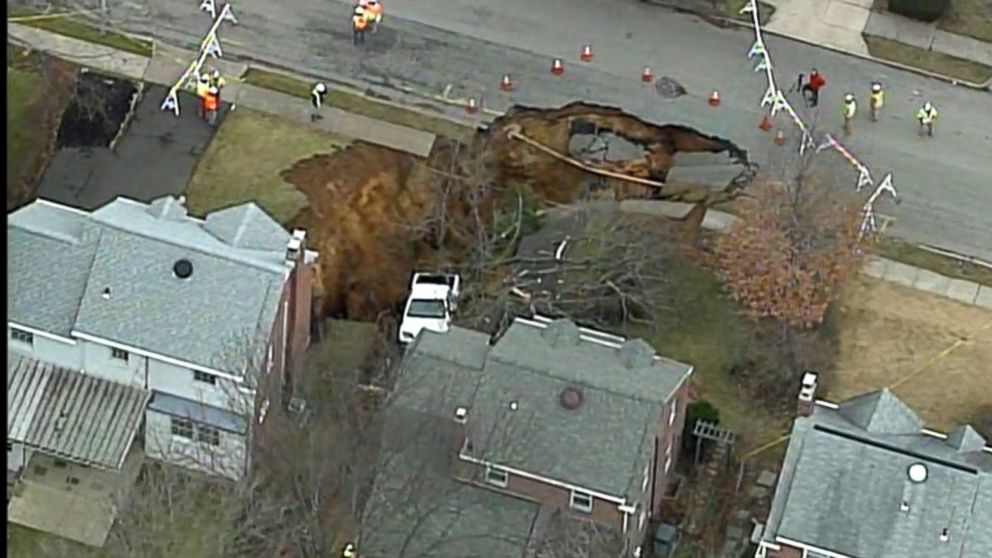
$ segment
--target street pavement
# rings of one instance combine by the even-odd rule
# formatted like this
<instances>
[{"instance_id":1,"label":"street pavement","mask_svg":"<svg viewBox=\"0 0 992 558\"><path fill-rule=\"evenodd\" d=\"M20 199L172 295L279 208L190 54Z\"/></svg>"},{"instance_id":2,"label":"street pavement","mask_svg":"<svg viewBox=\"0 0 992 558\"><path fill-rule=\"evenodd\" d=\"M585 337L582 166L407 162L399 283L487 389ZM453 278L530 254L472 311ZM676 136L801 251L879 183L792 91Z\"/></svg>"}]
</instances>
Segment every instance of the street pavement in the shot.
<instances>
[{"instance_id":1,"label":"street pavement","mask_svg":"<svg viewBox=\"0 0 992 558\"><path fill-rule=\"evenodd\" d=\"M222 25L219 35L226 53L284 67L310 75L341 78L405 100L404 89L436 94L450 84L460 96L480 96L488 107L501 111L516 103L546 108L577 100L616 105L654 122L683 124L735 141L766 169L783 169L793 158L791 149L777 146L756 127L764 113L758 104L766 84L745 56L752 39L751 29L721 29L693 17L631 0L549 0L537 3L526 0L410 0L388 5L382 28L363 48L352 47L348 3L256 0L236 0L233 5L240 25ZM868 165L877 179L891 171L904 202L897 206L885 201L879 210L898 219L887 231L909 241L929 243L992 261L992 96L791 40L766 37L779 80L788 85L797 73L815 66L827 75L828 84L822 98L816 133L840 131L840 99L848 89L860 95L864 114L869 81L877 78L886 84L887 94L881 122L871 124L863 113L846 145ZM211 22L192 0L134 0L112 7L112 15L127 30L175 44L196 45ZM657 76L670 76L686 87L690 94L676 99L663 99L638 80L642 68L649 65ZM917 137L915 111L927 99L942 111L935 139ZM837 187L853 188L857 176L837 155L824 152L819 165L837 179ZM509 72L520 87L511 94L498 92L499 78ZM555 78L548 71L553 56L565 59L566 75ZM595 58L591 64L579 63L579 51L585 42L593 46ZM719 90L724 103L713 109L704 101L712 89Z\"/></svg>"}]
</instances>

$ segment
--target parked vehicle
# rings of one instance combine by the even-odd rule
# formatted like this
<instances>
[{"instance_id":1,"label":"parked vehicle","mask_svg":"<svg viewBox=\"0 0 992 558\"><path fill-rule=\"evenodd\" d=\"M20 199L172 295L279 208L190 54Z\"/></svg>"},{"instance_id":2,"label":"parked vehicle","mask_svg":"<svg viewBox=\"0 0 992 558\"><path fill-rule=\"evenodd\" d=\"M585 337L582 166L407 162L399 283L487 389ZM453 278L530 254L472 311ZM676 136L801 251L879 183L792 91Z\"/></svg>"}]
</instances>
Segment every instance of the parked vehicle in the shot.
<instances>
[{"instance_id":1,"label":"parked vehicle","mask_svg":"<svg viewBox=\"0 0 992 558\"><path fill-rule=\"evenodd\" d=\"M413 341L420 332L425 329L440 333L446 332L450 327L452 316L457 307L457 301L460 291L460 277L456 274L419 273L414 273L410 287L410 293L404 307L398 330L398 339L400 344L407 344Z\"/></svg>"}]
</instances>

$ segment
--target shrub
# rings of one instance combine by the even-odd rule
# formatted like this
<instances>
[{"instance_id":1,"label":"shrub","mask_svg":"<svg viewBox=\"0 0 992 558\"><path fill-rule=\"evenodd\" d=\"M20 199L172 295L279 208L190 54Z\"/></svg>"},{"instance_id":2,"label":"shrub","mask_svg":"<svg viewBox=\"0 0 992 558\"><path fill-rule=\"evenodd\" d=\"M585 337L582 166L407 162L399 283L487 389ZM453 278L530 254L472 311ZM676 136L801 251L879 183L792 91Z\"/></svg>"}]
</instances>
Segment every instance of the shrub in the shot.
<instances>
[{"instance_id":1,"label":"shrub","mask_svg":"<svg viewBox=\"0 0 992 558\"><path fill-rule=\"evenodd\" d=\"M888 4L889 10L895 13L918 20L926 22L934 22L943 16L947 11L950 5L951 0L888 0Z\"/></svg>"}]
</instances>

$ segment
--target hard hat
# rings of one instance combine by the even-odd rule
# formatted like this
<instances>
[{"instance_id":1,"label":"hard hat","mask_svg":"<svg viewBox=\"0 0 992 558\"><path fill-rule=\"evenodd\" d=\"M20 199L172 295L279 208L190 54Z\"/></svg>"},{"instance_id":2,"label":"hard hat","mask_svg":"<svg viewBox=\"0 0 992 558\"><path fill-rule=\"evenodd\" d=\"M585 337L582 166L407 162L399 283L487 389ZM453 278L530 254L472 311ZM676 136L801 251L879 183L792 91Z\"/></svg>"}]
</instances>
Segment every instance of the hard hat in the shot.
<instances>
[{"instance_id":1,"label":"hard hat","mask_svg":"<svg viewBox=\"0 0 992 558\"><path fill-rule=\"evenodd\" d=\"M345 545L345 550L348 551L353 551L354 549L354 545L350 542Z\"/></svg>"},{"instance_id":2,"label":"hard hat","mask_svg":"<svg viewBox=\"0 0 992 558\"><path fill-rule=\"evenodd\" d=\"M213 69L212 75L214 78L218 78L221 77L221 74L219 70L215 69L214 71Z\"/></svg>"},{"instance_id":3,"label":"hard hat","mask_svg":"<svg viewBox=\"0 0 992 558\"><path fill-rule=\"evenodd\" d=\"M218 92L218 91L217 87L213 86L212 85L209 89L209 93L213 94L217 94Z\"/></svg>"},{"instance_id":4,"label":"hard hat","mask_svg":"<svg viewBox=\"0 0 992 558\"><path fill-rule=\"evenodd\" d=\"M930 102L926 102L923 108L924 108L925 111L930 111L932 108L932 106Z\"/></svg>"},{"instance_id":5,"label":"hard hat","mask_svg":"<svg viewBox=\"0 0 992 558\"><path fill-rule=\"evenodd\" d=\"M326 90L326 85L322 83L317 83L315 86L315 90L320 93L324 93Z\"/></svg>"},{"instance_id":6,"label":"hard hat","mask_svg":"<svg viewBox=\"0 0 992 558\"><path fill-rule=\"evenodd\" d=\"M364 15L364 8L361 6L356 6L355 11L355 15Z\"/></svg>"},{"instance_id":7,"label":"hard hat","mask_svg":"<svg viewBox=\"0 0 992 558\"><path fill-rule=\"evenodd\" d=\"M816 68L812 68L811 71L811 73L815 74L819 72L818 71Z\"/></svg>"},{"instance_id":8,"label":"hard hat","mask_svg":"<svg viewBox=\"0 0 992 558\"><path fill-rule=\"evenodd\" d=\"M199 75L199 80L202 82L206 82L210 79L208 74L207 73L203 73Z\"/></svg>"},{"instance_id":9,"label":"hard hat","mask_svg":"<svg viewBox=\"0 0 992 558\"><path fill-rule=\"evenodd\" d=\"M877 92L881 91L882 87L881 83L876 82L872 84L872 91Z\"/></svg>"},{"instance_id":10,"label":"hard hat","mask_svg":"<svg viewBox=\"0 0 992 558\"><path fill-rule=\"evenodd\" d=\"M852 102L855 100L853 95L851 94L847 94L845 97L845 102Z\"/></svg>"}]
</instances>

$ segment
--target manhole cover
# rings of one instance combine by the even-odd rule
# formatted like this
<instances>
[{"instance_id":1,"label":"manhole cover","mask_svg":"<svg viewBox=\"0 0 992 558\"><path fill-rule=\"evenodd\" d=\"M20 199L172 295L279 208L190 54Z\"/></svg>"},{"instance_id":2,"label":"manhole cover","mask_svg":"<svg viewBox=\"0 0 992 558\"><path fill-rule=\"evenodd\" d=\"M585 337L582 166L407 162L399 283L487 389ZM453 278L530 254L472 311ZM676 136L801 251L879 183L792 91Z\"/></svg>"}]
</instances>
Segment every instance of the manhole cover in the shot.
<instances>
[{"instance_id":1,"label":"manhole cover","mask_svg":"<svg viewBox=\"0 0 992 558\"><path fill-rule=\"evenodd\" d=\"M655 85L657 93L661 96L667 98L675 98L686 94L687 92L685 88L678 82L672 78L665 76L663 76L656 81Z\"/></svg>"}]
</instances>

